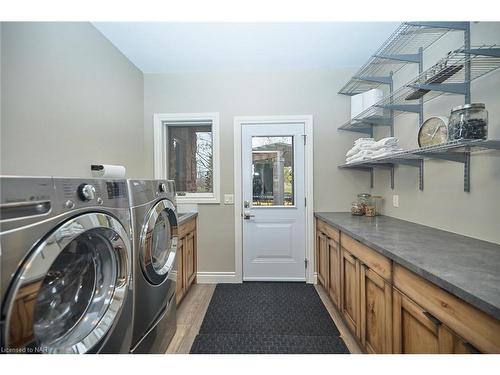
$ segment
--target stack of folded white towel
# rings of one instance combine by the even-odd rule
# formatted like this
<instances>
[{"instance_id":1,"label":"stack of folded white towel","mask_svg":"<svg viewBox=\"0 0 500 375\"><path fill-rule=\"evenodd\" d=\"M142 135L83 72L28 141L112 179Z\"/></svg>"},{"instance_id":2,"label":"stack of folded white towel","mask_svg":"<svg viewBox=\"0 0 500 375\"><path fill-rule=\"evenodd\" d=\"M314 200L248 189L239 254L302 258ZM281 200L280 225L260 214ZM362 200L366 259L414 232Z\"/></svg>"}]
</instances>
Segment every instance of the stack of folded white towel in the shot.
<instances>
[{"instance_id":1,"label":"stack of folded white towel","mask_svg":"<svg viewBox=\"0 0 500 375\"><path fill-rule=\"evenodd\" d=\"M390 155L396 152L402 151L399 145L399 140L394 137L389 137L376 141L372 138L360 138L355 141L354 147L349 150L346 155L346 163L352 163Z\"/></svg>"}]
</instances>

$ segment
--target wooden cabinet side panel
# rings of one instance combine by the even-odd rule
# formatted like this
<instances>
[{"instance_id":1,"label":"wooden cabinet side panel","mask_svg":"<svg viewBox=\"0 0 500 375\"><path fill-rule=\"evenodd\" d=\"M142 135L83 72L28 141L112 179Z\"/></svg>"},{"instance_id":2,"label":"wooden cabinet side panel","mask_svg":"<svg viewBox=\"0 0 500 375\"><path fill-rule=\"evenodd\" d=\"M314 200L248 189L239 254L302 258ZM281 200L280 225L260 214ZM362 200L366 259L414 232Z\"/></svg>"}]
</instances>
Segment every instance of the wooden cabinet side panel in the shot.
<instances>
[{"instance_id":1,"label":"wooden cabinet side panel","mask_svg":"<svg viewBox=\"0 0 500 375\"><path fill-rule=\"evenodd\" d=\"M327 237L323 233L319 232L318 235L317 268L317 275L318 281L323 287L328 292L328 275L327 252Z\"/></svg>"},{"instance_id":2,"label":"wooden cabinet side panel","mask_svg":"<svg viewBox=\"0 0 500 375\"><path fill-rule=\"evenodd\" d=\"M328 244L329 275L329 279L328 283L329 287L329 295L331 299L335 306L340 307L340 247L338 243L332 239L329 239Z\"/></svg>"},{"instance_id":3,"label":"wooden cabinet side panel","mask_svg":"<svg viewBox=\"0 0 500 375\"><path fill-rule=\"evenodd\" d=\"M184 250L183 248L184 238L178 239L176 259L177 263L176 264L176 270L177 274L176 283L176 302L178 303L182 299L184 292L184 271L183 273L184 265Z\"/></svg>"},{"instance_id":4,"label":"wooden cabinet side panel","mask_svg":"<svg viewBox=\"0 0 500 375\"><path fill-rule=\"evenodd\" d=\"M185 268L185 272L186 276L185 281L186 289L190 286L194 280L196 275L195 270L195 232L190 232L186 237L185 243L186 245L185 251L186 253L185 260L186 258Z\"/></svg>"}]
</instances>

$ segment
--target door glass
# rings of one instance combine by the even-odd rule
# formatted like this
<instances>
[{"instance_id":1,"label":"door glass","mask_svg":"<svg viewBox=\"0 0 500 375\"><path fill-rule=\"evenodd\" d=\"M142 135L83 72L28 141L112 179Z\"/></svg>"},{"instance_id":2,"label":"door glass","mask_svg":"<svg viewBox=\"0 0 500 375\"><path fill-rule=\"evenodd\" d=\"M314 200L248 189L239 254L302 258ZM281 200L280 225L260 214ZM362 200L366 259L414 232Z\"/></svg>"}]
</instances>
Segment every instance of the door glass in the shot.
<instances>
[{"instance_id":1,"label":"door glass","mask_svg":"<svg viewBox=\"0 0 500 375\"><path fill-rule=\"evenodd\" d=\"M153 230L153 235L152 246L153 250L152 257L152 261L153 267L156 273L162 275L170 270L166 266L169 256L171 245L171 234L169 218L166 210L161 211L161 212L156 220Z\"/></svg>"},{"instance_id":2,"label":"door glass","mask_svg":"<svg viewBox=\"0 0 500 375\"><path fill-rule=\"evenodd\" d=\"M293 136L254 136L252 139L252 163L253 185L253 206L294 206L293 143Z\"/></svg>"},{"instance_id":3,"label":"door glass","mask_svg":"<svg viewBox=\"0 0 500 375\"><path fill-rule=\"evenodd\" d=\"M110 241L117 234L109 229L100 229L88 230L76 238L62 251L52 264L50 269L41 283L34 309L34 320L33 333L39 345L55 348L71 345L78 342L91 333L108 308L116 284L118 263L119 259L115 256L113 246Z\"/></svg>"}]
</instances>

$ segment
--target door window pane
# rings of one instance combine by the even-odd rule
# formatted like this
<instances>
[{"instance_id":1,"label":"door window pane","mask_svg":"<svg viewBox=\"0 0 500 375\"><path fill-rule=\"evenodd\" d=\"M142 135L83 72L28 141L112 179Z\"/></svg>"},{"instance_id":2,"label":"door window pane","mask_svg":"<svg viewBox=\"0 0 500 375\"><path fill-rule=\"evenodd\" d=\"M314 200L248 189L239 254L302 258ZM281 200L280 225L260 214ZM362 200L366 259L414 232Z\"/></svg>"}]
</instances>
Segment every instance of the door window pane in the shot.
<instances>
[{"instance_id":1,"label":"door window pane","mask_svg":"<svg viewBox=\"0 0 500 375\"><path fill-rule=\"evenodd\" d=\"M174 126L168 125L168 178L174 180L176 184L176 189L179 195L183 195L186 193L213 193L213 162L212 158L213 154L212 129L212 125L196 126L192 125L186 126Z\"/></svg>"},{"instance_id":2,"label":"door window pane","mask_svg":"<svg viewBox=\"0 0 500 375\"><path fill-rule=\"evenodd\" d=\"M252 163L253 185L253 206L290 206L294 205L294 186L293 163L293 136L258 136L252 138Z\"/></svg>"}]
</instances>

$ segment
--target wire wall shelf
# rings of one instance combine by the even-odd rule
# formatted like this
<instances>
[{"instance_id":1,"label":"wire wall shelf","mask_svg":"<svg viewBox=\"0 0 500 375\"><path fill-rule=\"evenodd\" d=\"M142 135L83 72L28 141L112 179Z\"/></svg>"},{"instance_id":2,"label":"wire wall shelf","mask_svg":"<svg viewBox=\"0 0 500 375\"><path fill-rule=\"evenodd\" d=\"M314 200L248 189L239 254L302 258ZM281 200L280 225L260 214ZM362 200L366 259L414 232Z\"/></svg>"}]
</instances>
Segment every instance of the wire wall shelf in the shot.
<instances>
[{"instance_id":1,"label":"wire wall shelf","mask_svg":"<svg viewBox=\"0 0 500 375\"><path fill-rule=\"evenodd\" d=\"M422 59L422 51L430 46L450 31L457 30L465 31L469 29L469 22L404 22L395 31L382 45L344 86L338 93L341 94L352 96L378 87L383 84L392 84L392 73L396 72L405 65L411 63L421 63Z\"/></svg>"},{"instance_id":2,"label":"wire wall shelf","mask_svg":"<svg viewBox=\"0 0 500 375\"><path fill-rule=\"evenodd\" d=\"M397 152L390 155L366 160L357 162L339 165L337 168L361 170L370 172L371 187L373 188L373 170L378 168L381 169L389 169L391 173L391 188L394 189L394 168L398 165L403 165L417 167L419 172L419 189L423 191L424 177L423 179L424 159L437 159L460 163L464 164L464 191L470 192L470 158L471 152L490 150L500 150L500 139L494 139L490 140L462 140L452 141L442 145L432 146Z\"/></svg>"},{"instance_id":3,"label":"wire wall shelf","mask_svg":"<svg viewBox=\"0 0 500 375\"><path fill-rule=\"evenodd\" d=\"M436 64L420 74L414 79L393 92L387 95L371 107L362 112L338 128L344 130L367 133L371 133L371 126L392 126L394 118L403 113L416 113L423 117L423 104L444 94L457 94L466 96L465 103L470 102L470 83L475 80L500 68L500 46L494 45L467 49L463 48L450 53Z\"/></svg>"}]
</instances>

